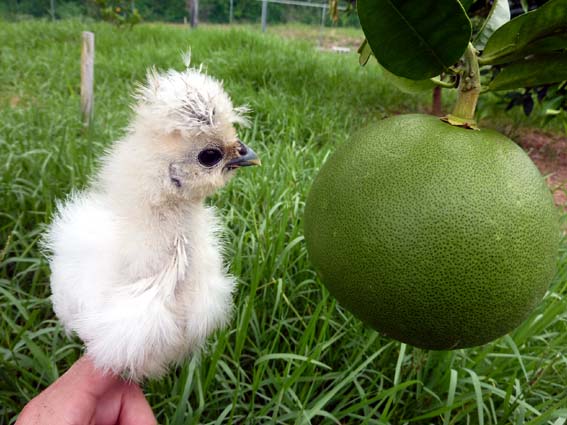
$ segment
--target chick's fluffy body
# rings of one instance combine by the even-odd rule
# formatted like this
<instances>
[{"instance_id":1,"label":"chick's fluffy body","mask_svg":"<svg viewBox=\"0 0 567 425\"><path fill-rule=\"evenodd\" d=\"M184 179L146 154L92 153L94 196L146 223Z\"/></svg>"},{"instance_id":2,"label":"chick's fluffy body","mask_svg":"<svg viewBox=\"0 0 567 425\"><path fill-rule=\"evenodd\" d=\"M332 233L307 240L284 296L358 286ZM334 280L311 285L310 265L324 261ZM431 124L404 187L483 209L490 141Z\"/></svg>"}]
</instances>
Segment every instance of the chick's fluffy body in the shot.
<instances>
[{"instance_id":1,"label":"chick's fluffy body","mask_svg":"<svg viewBox=\"0 0 567 425\"><path fill-rule=\"evenodd\" d=\"M149 73L147 85L139 87L134 118L126 136L112 146L103 159L101 168L88 190L71 195L60 207L45 239L50 253L52 299L54 310L68 332L75 332L84 341L87 351L99 369L122 374L133 380L163 375L169 364L181 361L188 352L200 347L211 332L225 324L230 316L235 280L227 274L222 260L218 221L213 208L204 206L203 199L227 182L235 171L223 169L222 162L215 167L202 167L196 160L198 152L211 146L222 148L229 160L238 142L233 124L243 122L240 109L234 107L219 82L197 70L188 68L185 72Z\"/></svg>"}]
</instances>

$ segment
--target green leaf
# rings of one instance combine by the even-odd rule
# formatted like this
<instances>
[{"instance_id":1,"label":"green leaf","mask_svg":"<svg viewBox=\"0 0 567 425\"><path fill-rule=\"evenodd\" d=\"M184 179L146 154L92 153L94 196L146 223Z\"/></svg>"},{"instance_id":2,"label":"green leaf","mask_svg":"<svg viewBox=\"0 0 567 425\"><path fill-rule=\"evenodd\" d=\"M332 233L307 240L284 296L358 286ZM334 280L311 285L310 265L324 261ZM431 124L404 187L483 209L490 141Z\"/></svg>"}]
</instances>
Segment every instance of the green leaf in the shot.
<instances>
[{"instance_id":1,"label":"green leaf","mask_svg":"<svg viewBox=\"0 0 567 425\"><path fill-rule=\"evenodd\" d=\"M473 0L459 0L459 1L463 7L465 11L468 11L469 9L475 1Z\"/></svg>"},{"instance_id":2,"label":"green leaf","mask_svg":"<svg viewBox=\"0 0 567 425\"><path fill-rule=\"evenodd\" d=\"M524 51L525 53L530 54L549 52L563 50L567 49L567 32L560 34L549 36L531 43Z\"/></svg>"},{"instance_id":3,"label":"green leaf","mask_svg":"<svg viewBox=\"0 0 567 425\"><path fill-rule=\"evenodd\" d=\"M562 33L564 34L551 35L531 43L523 49L515 53L508 56L501 60L502 64L514 62L521 60L530 55L541 55L549 53L558 53L567 49L567 33ZM485 65L485 62L481 63Z\"/></svg>"},{"instance_id":4,"label":"green leaf","mask_svg":"<svg viewBox=\"0 0 567 425\"><path fill-rule=\"evenodd\" d=\"M366 65L369 59L373 54L369 44L367 40L365 38L364 40L360 46L357 51L359 54L359 64L362 66Z\"/></svg>"},{"instance_id":5,"label":"green leaf","mask_svg":"<svg viewBox=\"0 0 567 425\"><path fill-rule=\"evenodd\" d=\"M378 63L378 64L382 70L384 80L401 91L408 94L414 94L430 90L435 87L434 83L431 79L415 80L410 79L398 76L390 72Z\"/></svg>"},{"instance_id":6,"label":"green leaf","mask_svg":"<svg viewBox=\"0 0 567 425\"><path fill-rule=\"evenodd\" d=\"M484 22L474 42L475 47L480 50L484 49L489 38L498 28L510 21L511 15L508 0L495 0L488 16Z\"/></svg>"},{"instance_id":7,"label":"green leaf","mask_svg":"<svg viewBox=\"0 0 567 425\"><path fill-rule=\"evenodd\" d=\"M411 1L389 0L359 0L357 6L360 22L371 49L380 64L396 75L411 79L420 80L436 76L459 60L468 44L471 34L471 24L459 0L417 0Z\"/></svg>"},{"instance_id":8,"label":"green leaf","mask_svg":"<svg viewBox=\"0 0 567 425\"><path fill-rule=\"evenodd\" d=\"M519 16L499 28L488 40L481 59L481 64L502 64L523 57L533 52L533 43L543 43L545 38L552 37L556 40L565 40L564 36L567 31L567 0L552 0L543 6L535 10ZM567 48L564 43L561 48Z\"/></svg>"},{"instance_id":9,"label":"green leaf","mask_svg":"<svg viewBox=\"0 0 567 425\"><path fill-rule=\"evenodd\" d=\"M520 0L521 6L524 12L528 12L529 8L528 1L526 0Z\"/></svg>"},{"instance_id":10,"label":"green leaf","mask_svg":"<svg viewBox=\"0 0 567 425\"><path fill-rule=\"evenodd\" d=\"M519 88L537 86L545 84L549 84L567 80L567 52L559 53L531 57L527 59L512 63L506 66L487 87L493 91L514 89Z\"/></svg>"},{"instance_id":11,"label":"green leaf","mask_svg":"<svg viewBox=\"0 0 567 425\"><path fill-rule=\"evenodd\" d=\"M382 72L382 76L386 82L405 93L414 94L435 88L435 83L431 79L413 80L398 76L390 72L377 62L378 66ZM359 54L359 61L360 65L365 66L370 58L373 54L367 40L365 38L357 51Z\"/></svg>"}]
</instances>

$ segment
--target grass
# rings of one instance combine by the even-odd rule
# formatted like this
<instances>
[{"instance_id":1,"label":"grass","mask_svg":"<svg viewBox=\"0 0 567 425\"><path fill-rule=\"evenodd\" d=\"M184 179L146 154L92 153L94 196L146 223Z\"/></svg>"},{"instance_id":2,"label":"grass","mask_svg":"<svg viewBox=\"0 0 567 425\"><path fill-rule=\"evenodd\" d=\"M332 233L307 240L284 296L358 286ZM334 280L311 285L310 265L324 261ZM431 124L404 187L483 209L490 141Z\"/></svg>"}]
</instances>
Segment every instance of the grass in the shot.
<instances>
[{"instance_id":1,"label":"grass","mask_svg":"<svg viewBox=\"0 0 567 425\"><path fill-rule=\"evenodd\" d=\"M244 172L210 201L219 207L226 222L230 268L239 279L235 316L229 328L214 335L203 357L191 359L162 379L145 383L144 390L161 424L231 423L330 424L564 424L567 417L567 300L567 250L562 245L557 276L543 302L514 333L479 348L446 352L420 350L382 337L364 326L336 303L321 284L308 261L302 234L302 213L306 194L316 172L329 153L361 124L396 112L427 109L430 95L404 96L388 87L373 68L358 68L355 54L337 55L316 52L310 44L285 40L258 32L208 28L191 32L179 27L153 25L122 32L104 24L84 24L79 21L48 23L28 20L15 24L2 22L0 28L0 192L0 423L12 423L25 403L67 369L81 355L80 341L66 339L51 310L48 284L49 270L37 246L41 233L53 212L54 203L73 188L82 188L97 165L96 159L108 144L121 135L129 117L129 93L149 65L182 68L180 52L191 47L195 64L205 63L210 73L222 78L236 103L248 103L253 110L251 129L241 131L241 137L259 153L265 166ZM96 32L96 113L93 129L86 134L78 123L80 31L86 29Z\"/></svg>"}]
</instances>

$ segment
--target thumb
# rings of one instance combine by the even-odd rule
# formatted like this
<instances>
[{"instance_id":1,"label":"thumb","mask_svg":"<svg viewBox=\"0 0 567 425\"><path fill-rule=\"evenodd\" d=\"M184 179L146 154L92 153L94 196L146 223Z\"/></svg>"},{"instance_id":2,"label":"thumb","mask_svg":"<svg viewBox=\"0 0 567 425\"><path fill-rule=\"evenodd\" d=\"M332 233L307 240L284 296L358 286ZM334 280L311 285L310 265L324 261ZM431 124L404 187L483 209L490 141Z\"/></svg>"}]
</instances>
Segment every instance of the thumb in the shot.
<instances>
[{"instance_id":1,"label":"thumb","mask_svg":"<svg viewBox=\"0 0 567 425\"><path fill-rule=\"evenodd\" d=\"M91 358L87 354L81 358L62 376L52 385L57 388L58 391L65 390L65 392L79 393L88 395L95 399L99 399L113 387L119 385L123 382L122 378L110 372L103 372L96 368Z\"/></svg>"},{"instance_id":2,"label":"thumb","mask_svg":"<svg viewBox=\"0 0 567 425\"><path fill-rule=\"evenodd\" d=\"M19 416L17 425L39 425L86 424L94 423L97 405L101 397L116 388L120 389L125 383L119 376L109 373L104 373L96 369L93 362L88 356L84 356L75 363L69 370L29 403L26 406Z\"/></svg>"}]
</instances>

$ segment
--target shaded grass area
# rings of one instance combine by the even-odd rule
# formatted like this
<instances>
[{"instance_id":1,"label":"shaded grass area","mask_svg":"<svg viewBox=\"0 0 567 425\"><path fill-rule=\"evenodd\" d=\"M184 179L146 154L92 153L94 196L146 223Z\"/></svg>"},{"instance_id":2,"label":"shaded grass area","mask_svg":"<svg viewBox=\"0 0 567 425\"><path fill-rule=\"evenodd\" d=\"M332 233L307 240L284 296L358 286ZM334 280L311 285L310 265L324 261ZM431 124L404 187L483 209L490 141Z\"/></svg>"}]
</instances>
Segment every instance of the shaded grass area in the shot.
<instances>
[{"instance_id":1,"label":"shaded grass area","mask_svg":"<svg viewBox=\"0 0 567 425\"><path fill-rule=\"evenodd\" d=\"M149 66L182 68L180 53L191 47L194 65L204 64L210 73L223 79L236 104L247 103L252 109L252 126L239 135L261 155L264 167L244 171L209 202L219 207L226 222L230 271L240 278L234 318L228 329L215 334L202 358L192 358L161 380L146 383L143 387L161 424L231 423L318 423L557 424L567 416L567 328L566 303L567 252L563 244L557 275L544 301L515 333L480 348L445 352L422 351L384 338L364 326L339 306L322 286L307 259L301 226L305 196L316 172L329 153L356 128L369 121L394 113L428 109L430 95L410 96L391 90L372 67L359 68L355 55L317 54L311 45L250 31L209 28L190 32L173 26L143 25L124 32L103 24L84 24L78 21L50 23L32 21L0 25L0 271L0 423L11 423L24 404L67 369L81 353L80 341L66 339L51 310L48 285L49 271L37 245L57 201L70 191L85 185L106 145L121 135L129 117L130 92ZM96 112L92 131L84 132L78 120L80 31L88 28L96 33Z\"/></svg>"}]
</instances>

